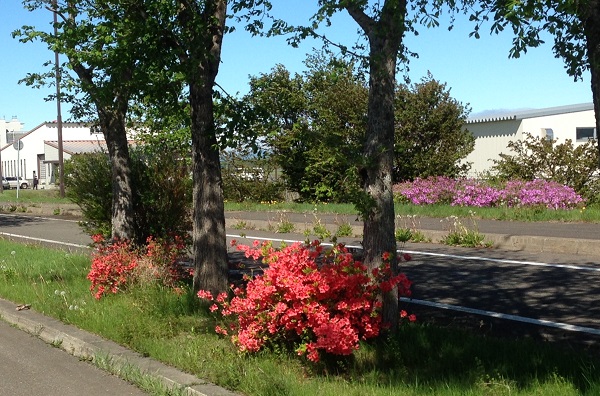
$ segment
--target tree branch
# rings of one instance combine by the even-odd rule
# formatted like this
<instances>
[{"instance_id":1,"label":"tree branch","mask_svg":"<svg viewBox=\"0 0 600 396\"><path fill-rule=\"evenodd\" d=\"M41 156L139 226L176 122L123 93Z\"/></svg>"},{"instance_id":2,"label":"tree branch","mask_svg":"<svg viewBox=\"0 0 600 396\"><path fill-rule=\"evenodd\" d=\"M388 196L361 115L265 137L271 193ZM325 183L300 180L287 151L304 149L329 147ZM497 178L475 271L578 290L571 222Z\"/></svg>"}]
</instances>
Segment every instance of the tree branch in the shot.
<instances>
[{"instance_id":1,"label":"tree branch","mask_svg":"<svg viewBox=\"0 0 600 396\"><path fill-rule=\"evenodd\" d=\"M373 30L375 26L376 22L364 12L364 10L357 6L353 3L351 3L347 5L346 4L345 8L349 14L357 23L365 33L368 37Z\"/></svg>"}]
</instances>

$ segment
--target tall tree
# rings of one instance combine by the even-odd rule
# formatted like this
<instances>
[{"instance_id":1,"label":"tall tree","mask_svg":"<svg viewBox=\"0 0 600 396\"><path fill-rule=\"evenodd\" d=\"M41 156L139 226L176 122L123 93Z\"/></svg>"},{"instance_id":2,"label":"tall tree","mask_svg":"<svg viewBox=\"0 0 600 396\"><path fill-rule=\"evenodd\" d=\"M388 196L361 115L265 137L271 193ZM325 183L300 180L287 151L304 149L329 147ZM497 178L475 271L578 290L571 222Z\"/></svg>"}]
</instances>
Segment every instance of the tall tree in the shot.
<instances>
[{"instance_id":1,"label":"tall tree","mask_svg":"<svg viewBox=\"0 0 600 396\"><path fill-rule=\"evenodd\" d=\"M153 52L142 41L140 10L136 1L123 1L118 4L108 1L96 1L70 0L61 4L54 2L52 10L60 17L56 25L57 35L50 34L31 26L25 26L12 34L24 42L38 39L47 44L49 49L64 54L67 59L68 68L74 72L75 76L65 74L65 86L68 90L66 96L56 99L72 101L73 105L72 113L76 118L92 120L102 132L106 140L112 169L112 238L135 239L134 214L134 198L126 126L129 106L140 87L148 83L148 77L138 65L141 59ZM24 80L28 85L52 84L49 74L30 73ZM28 0L23 3L31 11L47 7L48 1Z\"/></svg>"},{"instance_id":2,"label":"tall tree","mask_svg":"<svg viewBox=\"0 0 600 396\"><path fill-rule=\"evenodd\" d=\"M369 90L366 133L363 152L366 160L360 172L366 199L361 207L364 220L363 239L364 257L365 263L372 268L382 265L384 252L392 253L392 274L396 274L398 270L395 254L396 250L396 243L394 235L394 212L392 186L393 182L394 140L394 99L396 82L397 60L402 50L402 42L407 26L407 0L385 0L379 8L375 8L370 16L367 11L369 6L367 1L321 1L323 7L331 9L341 8L346 10L364 33L368 42ZM398 290L394 289L383 296L383 320L395 328L399 321Z\"/></svg>"},{"instance_id":3,"label":"tall tree","mask_svg":"<svg viewBox=\"0 0 600 396\"><path fill-rule=\"evenodd\" d=\"M332 24L332 16L339 11L346 11L359 27L359 31L366 40L367 54L366 59L369 75L369 91L367 111L367 125L363 148L363 164L359 172L362 181L363 193L356 203L364 218L363 243L366 264L372 268L380 266L383 262L383 254L397 251L394 233L394 213L392 187L393 180L394 146L394 99L398 59L407 60L406 55L410 54L403 44L403 38L407 32L415 32L416 24L423 24L428 27L437 26L441 8L446 2L452 12L456 10L456 2L417 0L409 3L408 0L318 0L318 12L312 17L310 26L297 27L285 30L298 33L290 40L293 46L300 40L307 37L321 37L327 44L333 44L328 38L317 31L321 21L328 25ZM398 295L396 289L384 296L383 318L395 328L398 323ZM394 275L398 270L395 254L392 254L391 268ZM345 53L351 52L345 45L336 45ZM364 46L359 43L358 50L363 50ZM409 5L412 14L409 18Z\"/></svg>"},{"instance_id":4,"label":"tall tree","mask_svg":"<svg viewBox=\"0 0 600 396\"><path fill-rule=\"evenodd\" d=\"M508 1L488 0L475 1L467 0L466 4L471 12L470 19L476 22L475 31L471 34L478 38L480 29L485 22L491 21L491 32L498 33L510 26L514 34L513 45L508 55L517 58L530 47L536 47L544 43L544 33L548 33L554 37L553 51L556 56L563 59L568 74L578 81L588 69L591 77L591 87L596 119L596 131L600 132L600 1L596 0L569 1L551 0ZM598 148L600 153L600 139L598 139Z\"/></svg>"},{"instance_id":5,"label":"tall tree","mask_svg":"<svg viewBox=\"0 0 600 396\"><path fill-rule=\"evenodd\" d=\"M220 63L222 42L225 31L225 21L227 13L227 0L203 1L176 1L179 9L176 14L175 26L180 29L175 46L183 75L188 86L191 117L193 188L193 255L195 268L194 283L194 290L203 289L216 293L227 291L228 285L228 272L223 193L221 187L221 173L218 142L214 120L213 103L213 90Z\"/></svg>"},{"instance_id":6,"label":"tall tree","mask_svg":"<svg viewBox=\"0 0 600 396\"><path fill-rule=\"evenodd\" d=\"M450 96L450 91L445 84L435 80L430 73L421 82L410 86L405 85L399 86L396 95L396 120L394 181L413 180L418 177L438 176L457 177L464 176L470 166L461 162L474 148L474 137L464 126L470 109Z\"/></svg>"},{"instance_id":7,"label":"tall tree","mask_svg":"<svg viewBox=\"0 0 600 396\"><path fill-rule=\"evenodd\" d=\"M185 84L189 109L192 150L193 190L193 256L195 268L194 289L208 290L216 294L228 290L228 270L224 207L220 158L220 150L232 139L232 135L222 134L215 124L215 111L213 92L221 58L221 50L224 36L227 31L226 22L229 4L231 14L239 13L237 19L247 22L246 28L254 32L262 23L255 21L270 8L270 2L263 0L175 0L161 1L148 2L146 23L164 52L159 69L170 75L174 73L181 78L169 80L176 85L169 87L168 78L164 80L168 91L176 92L181 82Z\"/></svg>"},{"instance_id":8,"label":"tall tree","mask_svg":"<svg viewBox=\"0 0 600 396\"><path fill-rule=\"evenodd\" d=\"M396 274L398 270L395 254L396 244L394 233L394 212L392 188L394 132L394 98L396 83L397 61L406 52L402 43L405 32L411 29L411 21L407 20L407 0L379 0L372 2L361 0L318 0L318 8L310 26L296 27L287 30L298 33L291 39L292 46L305 37L319 37L324 39L327 44L332 42L317 32L320 22L331 25L331 16L340 11L346 11L357 24L362 35L366 40L368 47L366 61L369 73L369 89L367 111L367 123L363 149L363 161L359 171L363 192L355 202L364 219L363 237L364 259L366 265L372 269L383 264L383 253L391 253L391 264L392 274ZM398 291L395 289L383 296L383 319L394 328L398 325ZM427 1L420 0L413 5L418 8L426 6ZM349 51L347 47L339 45L343 52Z\"/></svg>"},{"instance_id":9,"label":"tall tree","mask_svg":"<svg viewBox=\"0 0 600 396\"><path fill-rule=\"evenodd\" d=\"M251 126L265 137L265 143L282 169L288 188L298 193L301 200L326 202L330 201L345 202L358 190L355 176L356 158L360 157L365 127L368 90L363 80L355 75L353 65L345 60L318 53L309 56L306 62L308 69L301 75L291 76L283 65L278 65L270 72L250 79L250 91L244 98L245 102L251 104L253 113L262 115L256 124Z\"/></svg>"}]
</instances>

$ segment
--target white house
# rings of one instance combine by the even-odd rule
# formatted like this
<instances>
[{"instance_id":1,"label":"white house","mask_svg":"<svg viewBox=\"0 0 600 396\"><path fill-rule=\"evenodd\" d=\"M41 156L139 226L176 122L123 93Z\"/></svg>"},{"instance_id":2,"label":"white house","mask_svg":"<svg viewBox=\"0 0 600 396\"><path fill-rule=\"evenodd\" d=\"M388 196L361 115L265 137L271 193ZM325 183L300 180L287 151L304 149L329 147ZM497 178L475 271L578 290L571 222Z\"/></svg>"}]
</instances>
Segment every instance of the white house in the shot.
<instances>
[{"instance_id":1,"label":"white house","mask_svg":"<svg viewBox=\"0 0 600 396\"><path fill-rule=\"evenodd\" d=\"M580 104L516 112L508 112L487 117L473 118L468 119L465 127L475 136L475 146L473 151L464 161L472 163L470 176L475 177L491 167L494 159L500 159L499 153L509 154L508 143L512 141L516 141L524 138L524 134L528 133L536 137L545 137L558 140L559 145L569 138L575 145L584 143L591 139L597 137L594 108L592 103Z\"/></svg>"},{"instance_id":2,"label":"white house","mask_svg":"<svg viewBox=\"0 0 600 396\"><path fill-rule=\"evenodd\" d=\"M23 135L22 129L23 123L20 122L16 116L13 116L9 122L4 118L0 118L0 142L4 142L0 146L3 147L6 142L11 142L15 139Z\"/></svg>"},{"instance_id":3,"label":"white house","mask_svg":"<svg viewBox=\"0 0 600 396\"><path fill-rule=\"evenodd\" d=\"M30 131L17 136L8 132L0 135L0 160L3 176L19 176L29 181L31 186L34 174L38 177L40 188L47 188L54 185L58 167L58 128L56 122L47 122L39 125ZM95 145L98 150L99 142L104 140L102 133L93 133L88 125L81 123L63 123L62 134L64 159L69 159L70 155L78 151L73 151L76 146L71 141L80 141L79 147L85 152Z\"/></svg>"}]
</instances>

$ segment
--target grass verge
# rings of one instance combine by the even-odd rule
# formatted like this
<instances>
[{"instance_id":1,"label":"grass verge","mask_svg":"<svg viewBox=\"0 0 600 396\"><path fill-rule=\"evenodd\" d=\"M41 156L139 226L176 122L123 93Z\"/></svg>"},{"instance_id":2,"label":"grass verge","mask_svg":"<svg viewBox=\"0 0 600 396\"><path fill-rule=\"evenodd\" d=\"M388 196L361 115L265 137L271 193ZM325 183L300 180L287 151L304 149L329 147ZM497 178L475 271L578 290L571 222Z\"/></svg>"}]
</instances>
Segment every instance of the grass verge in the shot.
<instances>
[{"instance_id":1,"label":"grass verge","mask_svg":"<svg viewBox=\"0 0 600 396\"><path fill-rule=\"evenodd\" d=\"M39 190L25 189L19 190L19 200L16 196L17 191L15 188L10 190L4 190L0 196L0 202L11 204L37 204L41 203L56 204L72 204L71 200L67 198L61 198L58 189Z\"/></svg>"},{"instance_id":2,"label":"grass verge","mask_svg":"<svg viewBox=\"0 0 600 396\"><path fill-rule=\"evenodd\" d=\"M600 205L570 210L549 210L543 207L508 208L506 207L486 208L460 207L445 205L427 205L395 204L395 213L399 216L413 216L443 218L454 216L465 218L469 216L471 211L476 211L478 219L529 221L600 222ZM226 211L262 211L308 213L314 214L323 213L329 213L352 216L357 216L357 212L353 204L334 204L320 203L316 204L288 202L262 203L242 202L243 203L225 202ZM19 191L19 200L16 199L16 190L5 190L0 196L0 202L6 205L14 205L17 212L20 207L41 204L73 204L68 198L60 198L58 190L34 190L28 189Z\"/></svg>"},{"instance_id":3,"label":"grass verge","mask_svg":"<svg viewBox=\"0 0 600 396\"><path fill-rule=\"evenodd\" d=\"M96 301L91 295L86 277L89 267L89 257L45 248L0 240L0 296L19 304L28 303L37 311L115 341L137 351L227 388L249 395L442 395L600 395L600 359L582 350L566 349L556 345L528 340L510 340L479 336L461 329L440 327L423 323L403 326L397 333L373 343L364 343L359 351L351 358L312 365L285 351L266 351L252 355L239 355L229 340L215 335L213 319L189 290L181 295L156 287L137 287Z\"/></svg>"},{"instance_id":4,"label":"grass verge","mask_svg":"<svg viewBox=\"0 0 600 396\"><path fill-rule=\"evenodd\" d=\"M476 211L478 219L525 221L552 221L575 222L600 222L600 206L595 206L569 210L550 210L544 207L525 207L521 208L493 207L489 208L461 207L446 205L427 205L395 204L395 214L399 216L410 216L444 218L452 216L464 218L470 217L472 212ZM356 216L357 212L353 204L313 204L291 203L235 203L229 202L225 204L226 211L283 211L303 213L331 213Z\"/></svg>"}]
</instances>

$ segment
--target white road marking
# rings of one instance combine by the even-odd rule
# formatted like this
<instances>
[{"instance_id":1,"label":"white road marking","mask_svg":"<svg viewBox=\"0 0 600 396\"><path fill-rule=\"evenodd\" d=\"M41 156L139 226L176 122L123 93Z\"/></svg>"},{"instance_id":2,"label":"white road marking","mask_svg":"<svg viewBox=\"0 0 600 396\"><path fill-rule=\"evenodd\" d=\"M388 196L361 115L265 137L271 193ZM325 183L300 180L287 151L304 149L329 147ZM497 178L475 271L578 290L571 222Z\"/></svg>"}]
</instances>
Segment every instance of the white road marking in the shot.
<instances>
[{"instance_id":1,"label":"white road marking","mask_svg":"<svg viewBox=\"0 0 600 396\"><path fill-rule=\"evenodd\" d=\"M410 303L443 309L485 316L531 324L542 326L555 328L567 331L573 331L596 335L600 335L600 329L567 324L563 323L525 317L509 314L498 313L491 311L475 309L466 307L428 301L401 297L400 301Z\"/></svg>"},{"instance_id":2,"label":"white road marking","mask_svg":"<svg viewBox=\"0 0 600 396\"><path fill-rule=\"evenodd\" d=\"M474 314L508 320L561 329L567 331L573 331L596 335L600 335L600 329L567 324L563 323L525 317L471 308L402 297L399 300L406 302L443 309ZM495 262L507 264L526 265L589 271L596 271L600 272L600 268L570 265L546 263L501 259L473 256L464 256L448 254L405 250L402 249L397 252L413 254L460 259ZM245 235L240 235L228 234L227 237L255 240L264 240L276 242L278 241L287 243L302 242L304 241L257 237ZM362 245L345 245L351 248L362 249ZM325 245L333 245L330 243L322 243Z\"/></svg>"},{"instance_id":3,"label":"white road marking","mask_svg":"<svg viewBox=\"0 0 600 396\"><path fill-rule=\"evenodd\" d=\"M503 259L475 256L465 256L432 252L428 252L399 249L397 252L428 256L467 260L478 261L485 261L506 264L524 265L544 267L569 269L596 272L600 272L600 267L581 266L577 265L548 263ZM266 240L276 242L278 241L288 243L301 242L305 241L258 237L244 235L246 236L230 234L226 236L233 238L243 238L253 240ZM362 245L346 245L347 247L357 249L362 249ZM331 243L323 243L321 244L331 246Z\"/></svg>"},{"instance_id":4,"label":"white road marking","mask_svg":"<svg viewBox=\"0 0 600 396\"><path fill-rule=\"evenodd\" d=\"M411 254L416 254L430 256L460 259L478 261L487 261L508 264L526 265L544 267L560 268L600 272L600 267L590 267L574 265L564 264L544 263L538 262L514 260L493 258L474 256L464 256L449 254L417 251L401 250L403 252Z\"/></svg>"},{"instance_id":5,"label":"white road marking","mask_svg":"<svg viewBox=\"0 0 600 396\"><path fill-rule=\"evenodd\" d=\"M14 234L10 233L0 232L0 235L9 237L22 239L35 241L38 242L49 243L79 248L84 248L89 249L90 247L86 245L82 245L73 243L64 242L52 240L40 238L31 237L22 235Z\"/></svg>"}]
</instances>

